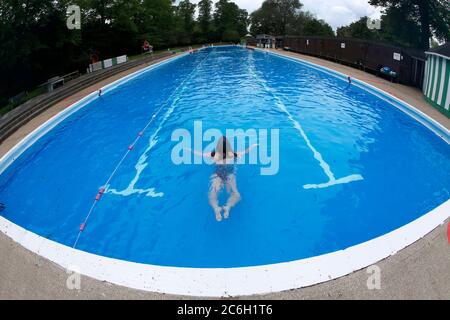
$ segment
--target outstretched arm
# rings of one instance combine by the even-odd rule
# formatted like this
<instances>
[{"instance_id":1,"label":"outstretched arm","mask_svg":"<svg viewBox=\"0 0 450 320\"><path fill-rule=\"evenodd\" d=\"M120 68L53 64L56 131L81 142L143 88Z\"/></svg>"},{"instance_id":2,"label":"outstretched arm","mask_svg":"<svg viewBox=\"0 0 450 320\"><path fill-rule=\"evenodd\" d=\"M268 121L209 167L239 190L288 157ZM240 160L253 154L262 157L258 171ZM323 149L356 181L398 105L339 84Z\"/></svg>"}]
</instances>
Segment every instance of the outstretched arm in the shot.
<instances>
[{"instance_id":1,"label":"outstretched arm","mask_svg":"<svg viewBox=\"0 0 450 320\"><path fill-rule=\"evenodd\" d=\"M193 150L189 148L186 148L184 149L198 156L203 157L207 157L211 158L211 153L204 153L194 150Z\"/></svg>"},{"instance_id":2,"label":"outstretched arm","mask_svg":"<svg viewBox=\"0 0 450 320\"><path fill-rule=\"evenodd\" d=\"M258 144L253 144L253 145L246 149L246 150L239 152L235 153L239 156L237 157L242 157L244 155L249 153L250 151L258 146Z\"/></svg>"}]
</instances>

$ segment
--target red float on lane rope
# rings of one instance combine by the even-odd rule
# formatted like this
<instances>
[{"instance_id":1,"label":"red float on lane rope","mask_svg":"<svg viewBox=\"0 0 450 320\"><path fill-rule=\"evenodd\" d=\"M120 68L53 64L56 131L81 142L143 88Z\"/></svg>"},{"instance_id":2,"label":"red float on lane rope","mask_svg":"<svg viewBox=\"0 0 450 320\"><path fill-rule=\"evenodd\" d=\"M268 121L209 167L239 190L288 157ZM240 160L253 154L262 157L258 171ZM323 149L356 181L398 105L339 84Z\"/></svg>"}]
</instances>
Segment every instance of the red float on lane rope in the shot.
<instances>
[{"instance_id":1,"label":"red float on lane rope","mask_svg":"<svg viewBox=\"0 0 450 320\"><path fill-rule=\"evenodd\" d=\"M447 232L448 240L449 245L450 243L450 223L449 221L448 226Z\"/></svg>"},{"instance_id":2,"label":"red float on lane rope","mask_svg":"<svg viewBox=\"0 0 450 320\"><path fill-rule=\"evenodd\" d=\"M80 226L80 230L79 228L80 232L83 232L86 226L85 222L84 224L83 222Z\"/></svg>"},{"instance_id":3,"label":"red float on lane rope","mask_svg":"<svg viewBox=\"0 0 450 320\"><path fill-rule=\"evenodd\" d=\"M132 145L131 144L128 148L129 151L133 150L134 146Z\"/></svg>"}]
</instances>

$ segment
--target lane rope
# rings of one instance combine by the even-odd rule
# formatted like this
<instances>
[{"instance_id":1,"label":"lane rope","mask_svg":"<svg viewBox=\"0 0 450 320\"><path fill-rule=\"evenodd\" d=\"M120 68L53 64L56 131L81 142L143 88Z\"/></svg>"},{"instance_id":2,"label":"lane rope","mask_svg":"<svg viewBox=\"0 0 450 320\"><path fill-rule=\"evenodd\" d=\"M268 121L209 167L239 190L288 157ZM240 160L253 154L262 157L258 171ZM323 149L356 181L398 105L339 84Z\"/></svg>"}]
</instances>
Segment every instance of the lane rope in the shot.
<instances>
[{"instance_id":1,"label":"lane rope","mask_svg":"<svg viewBox=\"0 0 450 320\"><path fill-rule=\"evenodd\" d=\"M105 192L107 187L115 176L117 172L128 156L134 149L136 145L139 141L144 135L147 130L168 103L175 95L179 90L179 89L184 87L200 67L206 61L209 56L211 52L208 52L205 58L203 58L188 76L183 81L161 105L157 110L152 116L145 126L138 134L134 141L130 144L125 153L116 166L113 171L108 178L105 184L101 187L96 195L92 205L89 210L87 215L83 221L80 225L77 236L72 248L76 248L82 234L85 230L88 222L94 210L98 203L102 198Z\"/></svg>"},{"instance_id":2,"label":"lane rope","mask_svg":"<svg viewBox=\"0 0 450 320\"><path fill-rule=\"evenodd\" d=\"M177 93L166 110L158 126L150 138L148 146L142 153L134 167L136 173L129 183L128 186L121 190L118 190L108 185L106 189L108 194L113 194L119 196L130 196L136 194L144 194L150 197L163 197L165 193L159 192L155 192L155 188L152 187L144 189L137 187L136 185L140 179L141 175L148 165L148 158L151 151L157 144L159 140L157 140L159 132L163 129L166 122L171 116L175 110L187 86L183 85L177 91ZM190 78L194 77L200 69L196 68L190 76ZM210 52L209 56L211 56Z\"/></svg>"}]
</instances>

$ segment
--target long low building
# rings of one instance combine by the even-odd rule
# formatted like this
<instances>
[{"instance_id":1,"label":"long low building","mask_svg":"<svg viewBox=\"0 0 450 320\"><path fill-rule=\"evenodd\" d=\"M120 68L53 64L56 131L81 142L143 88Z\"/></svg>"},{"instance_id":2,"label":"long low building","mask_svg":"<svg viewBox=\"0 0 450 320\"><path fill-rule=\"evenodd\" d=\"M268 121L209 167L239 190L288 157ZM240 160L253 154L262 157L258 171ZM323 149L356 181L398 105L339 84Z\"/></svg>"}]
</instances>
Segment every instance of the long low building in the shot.
<instances>
[{"instance_id":1,"label":"long low building","mask_svg":"<svg viewBox=\"0 0 450 320\"><path fill-rule=\"evenodd\" d=\"M400 47L391 45L381 42L349 38L331 37L317 37L293 36L284 38L284 49L303 54L310 55L355 67L360 69L381 76L385 76L380 70L387 68L395 73L395 77L387 77L402 84L423 88L423 82L426 57L422 50Z\"/></svg>"}]
</instances>

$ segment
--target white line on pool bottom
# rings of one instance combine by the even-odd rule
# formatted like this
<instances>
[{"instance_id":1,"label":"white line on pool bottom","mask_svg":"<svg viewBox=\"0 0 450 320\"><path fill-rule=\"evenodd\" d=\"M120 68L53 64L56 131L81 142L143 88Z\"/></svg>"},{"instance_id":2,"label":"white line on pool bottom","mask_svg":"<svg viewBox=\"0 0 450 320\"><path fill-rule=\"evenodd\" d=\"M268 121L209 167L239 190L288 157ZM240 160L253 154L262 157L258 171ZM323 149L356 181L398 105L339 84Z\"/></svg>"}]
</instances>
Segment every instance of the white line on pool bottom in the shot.
<instances>
[{"instance_id":1,"label":"white line on pool bottom","mask_svg":"<svg viewBox=\"0 0 450 320\"><path fill-rule=\"evenodd\" d=\"M256 80L264 89L267 92L274 98L279 109L283 111L287 115L288 119L292 122L294 127L298 130L309 148L313 153L314 157L319 163L325 174L328 177L329 181L325 183L319 184L307 184L302 187L305 189L316 189L325 188L341 184L345 184L357 181L363 180L363 177L359 174L355 174L347 176L342 178L336 179L329 165L323 158L321 154L313 145L300 124L292 115L288 110L286 106L278 96L275 91L275 90L268 86L266 80L256 74L253 58L252 58L249 69L250 72Z\"/></svg>"},{"instance_id":2,"label":"white line on pool bottom","mask_svg":"<svg viewBox=\"0 0 450 320\"><path fill-rule=\"evenodd\" d=\"M354 174L342 178L336 179L330 179L330 181L325 183L319 184L309 184L303 185L304 189L316 189L325 188L336 185L341 184L345 184L349 183L363 180L362 176L358 174Z\"/></svg>"},{"instance_id":3,"label":"white line on pool bottom","mask_svg":"<svg viewBox=\"0 0 450 320\"><path fill-rule=\"evenodd\" d=\"M211 53L210 51L206 56L186 78L173 92L163 104L166 105L175 95L175 97L156 130L149 139L149 145L140 157L135 167L136 173L135 177L133 178L126 189L119 191L115 189L111 189L109 185L105 186L106 190L106 193L123 196L128 196L136 194L144 194L149 197L163 197L164 193L155 191L155 188L143 189L136 188L136 184L139 180L142 173L148 165L148 161L149 153L158 142L157 138L164 125L174 111L183 94L186 89L188 83L198 72Z\"/></svg>"}]
</instances>

